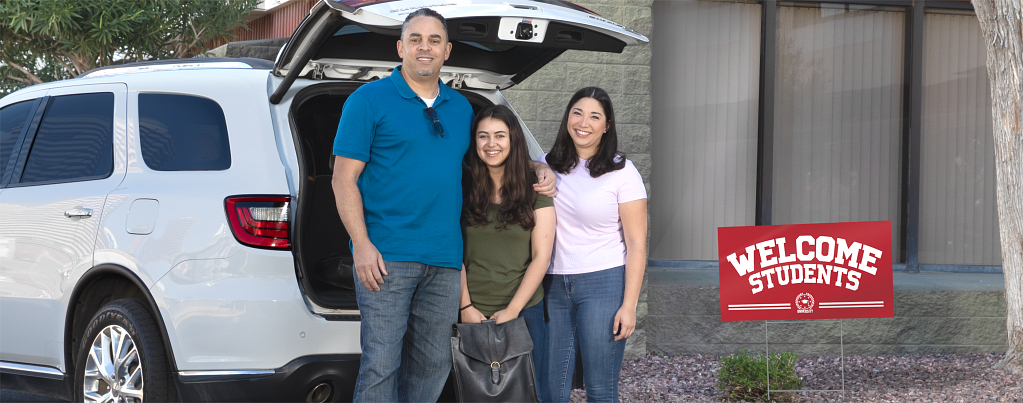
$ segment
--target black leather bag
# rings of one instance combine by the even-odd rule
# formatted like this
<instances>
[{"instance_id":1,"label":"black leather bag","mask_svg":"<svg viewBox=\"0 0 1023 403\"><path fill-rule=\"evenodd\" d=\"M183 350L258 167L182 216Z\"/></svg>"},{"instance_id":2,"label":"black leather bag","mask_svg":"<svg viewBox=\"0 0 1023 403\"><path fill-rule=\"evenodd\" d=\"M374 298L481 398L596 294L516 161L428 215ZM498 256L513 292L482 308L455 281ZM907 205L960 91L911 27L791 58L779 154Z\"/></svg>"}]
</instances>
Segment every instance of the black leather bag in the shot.
<instances>
[{"instance_id":1,"label":"black leather bag","mask_svg":"<svg viewBox=\"0 0 1023 403\"><path fill-rule=\"evenodd\" d=\"M462 402L538 402L532 356L533 344L524 320L520 318L498 325L492 319L478 324L454 324L455 336L450 339L458 399Z\"/></svg>"}]
</instances>

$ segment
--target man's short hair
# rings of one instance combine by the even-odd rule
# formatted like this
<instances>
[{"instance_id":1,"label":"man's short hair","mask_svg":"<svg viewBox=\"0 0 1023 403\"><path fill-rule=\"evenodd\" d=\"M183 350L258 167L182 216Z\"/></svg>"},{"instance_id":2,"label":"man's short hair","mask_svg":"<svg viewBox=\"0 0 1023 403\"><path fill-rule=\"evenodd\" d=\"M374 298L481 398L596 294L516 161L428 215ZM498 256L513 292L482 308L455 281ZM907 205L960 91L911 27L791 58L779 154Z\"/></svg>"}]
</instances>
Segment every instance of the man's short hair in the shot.
<instances>
[{"instance_id":1,"label":"man's short hair","mask_svg":"<svg viewBox=\"0 0 1023 403\"><path fill-rule=\"evenodd\" d=\"M443 28L446 42L449 38L446 23L446 19L439 13L429 8L421 8L409 14L403 22L401 30L401 38L404 39L406 31L409 25L411 20L417 17L431 17L439 20Z\"/></svg>"}]
</instances>

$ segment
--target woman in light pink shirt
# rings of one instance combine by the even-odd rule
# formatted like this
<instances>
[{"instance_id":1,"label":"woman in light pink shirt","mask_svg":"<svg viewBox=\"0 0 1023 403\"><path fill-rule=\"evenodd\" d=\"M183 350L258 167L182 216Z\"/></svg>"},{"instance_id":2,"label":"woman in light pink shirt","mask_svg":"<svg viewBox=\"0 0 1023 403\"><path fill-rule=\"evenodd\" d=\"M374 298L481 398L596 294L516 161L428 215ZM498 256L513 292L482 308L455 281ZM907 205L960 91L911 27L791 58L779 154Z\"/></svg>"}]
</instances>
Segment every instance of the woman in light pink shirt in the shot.
<instances>
[{"instance_id":1,"label":"woman in light pink shirt","mask_svg":"<svg viewBox=\"0 0 1023 403\"><path fill-rule=\"evenodd\" d=\"M646 263L647 214L646 192L641 176L631 161L618 152L614 113L609 95L601 88L589 87L578 91L570 100L552 150L542 158L558 175L558 196L553 199L557 218L554 257L544 284L549 317L548 388L547 398L556 402L568 402L570 395L577 349L582 358L584 383L588 402L618 402L618 381L626 340L635 330L637 305Z\"/></svg>"}]
</instances>

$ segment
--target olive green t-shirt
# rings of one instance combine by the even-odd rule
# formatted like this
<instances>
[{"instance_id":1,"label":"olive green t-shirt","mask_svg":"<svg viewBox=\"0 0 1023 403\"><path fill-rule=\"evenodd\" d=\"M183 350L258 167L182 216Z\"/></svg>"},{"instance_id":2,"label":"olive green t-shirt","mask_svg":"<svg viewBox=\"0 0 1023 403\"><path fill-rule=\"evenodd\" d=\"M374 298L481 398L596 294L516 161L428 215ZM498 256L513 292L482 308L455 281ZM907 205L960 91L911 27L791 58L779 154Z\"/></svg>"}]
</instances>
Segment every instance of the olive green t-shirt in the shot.
<instances>
[{"instance_id":1,"label":"olive green t-shirt","mask_svg":"<svg viewBox=\"0 0 1023 403\"><path fill-rule=\"evenodd\" d=\"M531 261L531 230L526 230L518 225L510 224L504 229L499 229L499 225L496 221L496 207L488 216L488 224L484 226L469 226L463 220L464 258L468 290L473 304L481 313L489 317L498 311L507 307L516 292ZM553 202L551 198L538 193L533 210L553 206ZM543 299L543 290L541 285L523 308L531 307Z\"/></svg>"}]
</instances>

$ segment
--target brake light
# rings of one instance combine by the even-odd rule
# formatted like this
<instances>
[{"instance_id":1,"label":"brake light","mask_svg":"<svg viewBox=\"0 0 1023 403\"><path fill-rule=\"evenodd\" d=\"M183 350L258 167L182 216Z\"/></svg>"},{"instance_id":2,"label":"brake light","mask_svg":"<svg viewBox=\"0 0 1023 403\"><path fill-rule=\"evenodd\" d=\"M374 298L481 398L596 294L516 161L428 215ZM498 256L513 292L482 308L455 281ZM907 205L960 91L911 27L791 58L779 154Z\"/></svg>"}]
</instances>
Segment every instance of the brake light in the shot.
<instances>
[{"instance_id":1,"label":"brake light","mask_svg":"<svg viewBox=\"0 0 1023 403\"><path fill-rule=\"evenodd\" d=\"M236 197L228 197L225 201L226 212L230 223L233 234L240 243L251 246L270 249L290 249L289 207L290 197L280 196L238 196Z\"/></svg>"}]
</instances>

